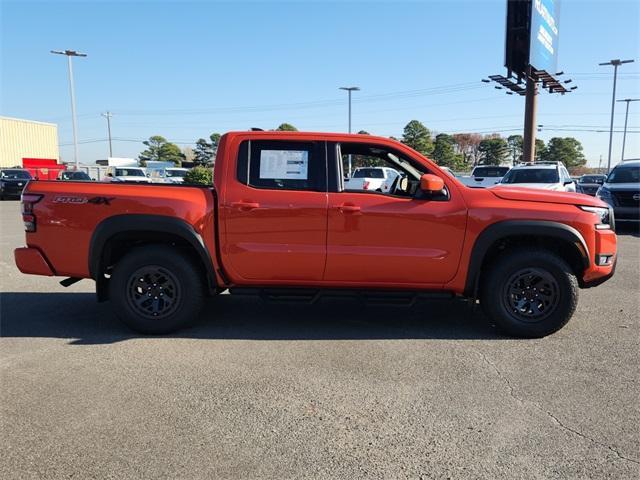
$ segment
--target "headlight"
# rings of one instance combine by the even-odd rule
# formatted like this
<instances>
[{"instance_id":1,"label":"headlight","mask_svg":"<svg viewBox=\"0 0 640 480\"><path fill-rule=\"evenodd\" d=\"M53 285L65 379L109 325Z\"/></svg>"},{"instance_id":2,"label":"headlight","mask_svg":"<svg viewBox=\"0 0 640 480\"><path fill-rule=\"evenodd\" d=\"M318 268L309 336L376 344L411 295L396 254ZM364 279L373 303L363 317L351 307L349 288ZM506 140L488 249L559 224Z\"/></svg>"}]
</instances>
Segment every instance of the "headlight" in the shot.
<instances>
[{"instance_id":1,"label":"headlight","mask_svg":"<svg viewBox=\"0 0 640 480\"><path fill-rule=\"evenodd\" d=\"M598 216L600 225L610 226L610 212L608 208L602 207L580 206L581 210L593 213Z\"/></svg>"},{"instance_id":2,"label":"headlight","mask_svg":"<svg viewBox=\"0 0 640 480\"><path fill-rule=\"evenodd\" d=\"M601 187L597 190L596 195L597 197L604 200L607 199L611 199L612 197L611 193L607 188Z\"/></svg>"}]
</instances>

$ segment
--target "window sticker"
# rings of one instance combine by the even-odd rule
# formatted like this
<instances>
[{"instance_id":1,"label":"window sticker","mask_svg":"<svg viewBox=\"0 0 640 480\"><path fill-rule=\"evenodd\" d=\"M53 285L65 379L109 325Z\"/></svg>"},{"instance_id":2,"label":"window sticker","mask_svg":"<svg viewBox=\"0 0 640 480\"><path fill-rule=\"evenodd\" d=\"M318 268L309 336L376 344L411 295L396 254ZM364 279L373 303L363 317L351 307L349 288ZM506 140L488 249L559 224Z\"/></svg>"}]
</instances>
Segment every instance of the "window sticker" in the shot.
<instances>
[{"instance_id":1,"label":"window sticker","mask_svg":"<svg viewBox=\"0 0 640 480\"><path fill-rule=\"evenodd\" d=\"M308 180L308 151L274 150L262 150L260 154L260 179L283 179Z\"/></svg>"}]
</instances>

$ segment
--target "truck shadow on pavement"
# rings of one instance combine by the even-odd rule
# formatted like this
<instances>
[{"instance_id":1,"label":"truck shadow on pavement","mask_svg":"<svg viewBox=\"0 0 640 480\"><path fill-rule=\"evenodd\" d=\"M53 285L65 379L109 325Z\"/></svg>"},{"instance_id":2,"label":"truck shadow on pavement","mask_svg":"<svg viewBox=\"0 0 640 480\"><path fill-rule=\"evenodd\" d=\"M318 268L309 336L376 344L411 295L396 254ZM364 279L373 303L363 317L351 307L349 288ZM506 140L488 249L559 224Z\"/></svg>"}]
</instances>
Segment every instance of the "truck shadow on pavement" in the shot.
<instances>
[{"instance_id":1,"label":"truck shadow on pavement","mask_svg":"<svg viewBox=\"0 0 640 480\"><path fill-rule=\"evenodd\" d=\"M277 304L265 303L256 298L221 295L209 301L194 325L175 334L158 338L188 338L216 340L235 339L260 340L355 340L400 339L506 339L478 310L474 311L464 302L455 300L420 301L413 306L367 306L355 300L345 299L327 299L314 304ZM98 304L93 293L10 293L0 294L0 337L63 338L76 345L107 344L144 336L130 330L117 319L109 303Z\"/></svg>"}]
</instances>

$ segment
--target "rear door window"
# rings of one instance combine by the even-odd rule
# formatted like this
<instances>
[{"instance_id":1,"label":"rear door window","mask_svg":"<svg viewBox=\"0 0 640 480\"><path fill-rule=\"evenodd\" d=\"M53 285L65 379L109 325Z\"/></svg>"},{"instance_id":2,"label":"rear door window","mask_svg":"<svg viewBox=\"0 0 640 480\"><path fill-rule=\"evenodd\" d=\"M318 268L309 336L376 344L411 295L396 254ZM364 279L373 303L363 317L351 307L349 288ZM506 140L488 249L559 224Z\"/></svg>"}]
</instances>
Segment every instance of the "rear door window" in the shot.
<instances>
[{"instance_id":1,"label":"rear door window","mask_svg":"<svg viewBox=\"0 0 640 480\"><path fill-rule=\"evenodd\" d=\"M262 140L256 141L244 141L239 148L237 167L237 178L240 183L256 188L279 190L299 190L326 191L326 159L324 142L309 142Z\"/></svg>"}]
</instances>

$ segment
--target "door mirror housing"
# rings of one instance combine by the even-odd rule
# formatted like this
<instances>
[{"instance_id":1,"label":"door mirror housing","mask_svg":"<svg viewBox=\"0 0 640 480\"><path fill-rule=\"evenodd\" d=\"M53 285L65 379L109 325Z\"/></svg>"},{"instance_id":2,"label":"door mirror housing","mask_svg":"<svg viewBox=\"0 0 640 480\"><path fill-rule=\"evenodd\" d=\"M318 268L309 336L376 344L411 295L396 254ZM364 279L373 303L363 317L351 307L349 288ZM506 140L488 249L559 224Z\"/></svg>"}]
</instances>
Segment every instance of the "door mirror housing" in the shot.
<instances>
[{"instance_id":1,"label":"door mirror housing","mask_svg":"<svg viewBox=\"0 0 640 480\"><path fill-rule=\"evenodd\" d=\"M444 181L439 177L435 175L431 174L423 174L420 179L420 189L426 192L430 193L434 193L441 192L444 188Z\"/></svg>"}]
</instances>

